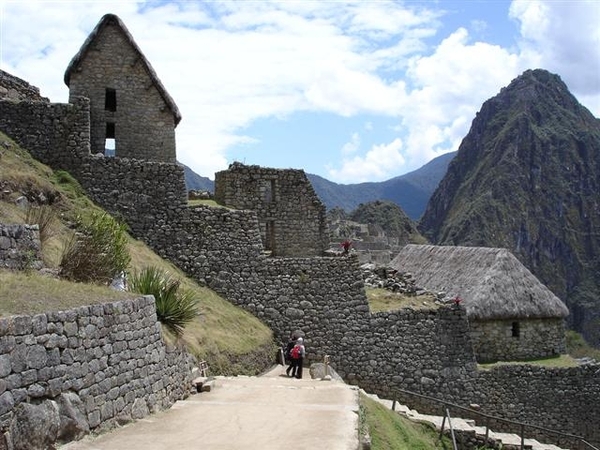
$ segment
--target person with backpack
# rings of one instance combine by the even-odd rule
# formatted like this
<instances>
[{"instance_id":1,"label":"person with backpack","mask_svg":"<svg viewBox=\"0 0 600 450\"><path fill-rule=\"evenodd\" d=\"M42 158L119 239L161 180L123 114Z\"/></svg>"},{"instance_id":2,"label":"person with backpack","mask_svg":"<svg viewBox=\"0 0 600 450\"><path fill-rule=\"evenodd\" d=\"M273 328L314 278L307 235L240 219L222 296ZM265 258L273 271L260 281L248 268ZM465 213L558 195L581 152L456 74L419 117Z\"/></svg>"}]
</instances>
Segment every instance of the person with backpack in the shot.
<instances>
[{"instance_id":1,"label":"person with backpack","mask_svg":"<svg viewBox=\"0 0 600 450\"><path fill-rule=\"evenodd\" d=\"M296 342L296 343L290 352L290 355L293 367L292 376L298 379L302 379L303 360L305 356L305 348L302 337L299 337Z\"/></svg>"},{"instance_id":2,"label":"person with backpack","mask_svg":"<svg viewBox=\"0 0 600 450\"><path fill-rule=\"evenodd\" d=\"M291 352L295 345L297 340L294 334L291 334L289 342L287 344L285 352L285 358L289 365L286 369L286 373L288 377L291 376L293 377L295 374L295 361L291 357Z\"/></svg>"}]
</instances>

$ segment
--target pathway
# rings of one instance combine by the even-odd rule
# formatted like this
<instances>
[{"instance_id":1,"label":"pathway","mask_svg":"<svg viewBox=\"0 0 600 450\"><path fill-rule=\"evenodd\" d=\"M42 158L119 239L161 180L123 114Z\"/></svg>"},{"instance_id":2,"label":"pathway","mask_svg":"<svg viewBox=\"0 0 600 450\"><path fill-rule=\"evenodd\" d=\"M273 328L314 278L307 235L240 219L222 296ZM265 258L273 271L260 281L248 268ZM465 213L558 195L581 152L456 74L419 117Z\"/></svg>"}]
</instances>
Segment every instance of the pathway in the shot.
<instances>
[{"instance_id":1,"label":"pathway","mask_svg":"<svg viewBox=\"0 0 600 450\"><path fill-rule=\"evenodd\" d=\"M282 366L278 366L263 377L217 377L211 391L192 396L185 400L176 402L171 409L150 416L97 437L90 437L62 446L60 450L172 450L203 449L234 450L243 449L280 450L286 448L297 450L321 448L331 450L355 450L359 449L358 436L358 389L340 382L311 380L307 369L302 380L285 377Z\"/></svg>"}]
</instances>

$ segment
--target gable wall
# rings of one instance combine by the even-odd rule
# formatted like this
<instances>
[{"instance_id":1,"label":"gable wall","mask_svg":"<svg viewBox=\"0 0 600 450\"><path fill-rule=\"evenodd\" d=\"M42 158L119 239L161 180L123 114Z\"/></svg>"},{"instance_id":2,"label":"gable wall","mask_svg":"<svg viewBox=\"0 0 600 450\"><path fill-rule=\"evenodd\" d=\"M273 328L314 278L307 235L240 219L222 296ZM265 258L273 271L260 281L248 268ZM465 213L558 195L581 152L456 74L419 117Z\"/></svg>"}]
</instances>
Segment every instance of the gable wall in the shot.
<instances>
[{"instance_id":1,"label":"gable wall","mask_svg":"<svg viewBox=\"0 0 600 450\"><path fill-rule=\"evenodd\" d=\"M328 236L325 207L315 193L304 171L288 169L284 170L265 168L234 163L228 170L215 173L215 201L232 208L254 210L258 216L262 241L266 249L271 250L273 256L321 256L328 247Z\"/></svg>"},{"instance_id":2,"label":"gable wall","mask_svg":"<svg viewBox=\"0 0 600 450\"><path fill-rule=\"evenodd\" d=\"M477 321L471 320L471 336L475 353L479 362L523 360L549 357L566 353L564 320L557 318L542 319L498 320ZM513 322L517 322L519 329L519 337L513 336Z\"/></svg>"},{"instance_id":3,"label":"gable wall","mask_svg":"<svg viewBox=\"0 0 600 450\"><path fill-rule=\"evenodd\" d=\"M104 153L107 122L115 122L116 144L116 156L122 157L174 163L176 159L175 150L175 126L173 114L154 85L141 58L130 45L118 27L110 23L102 29L89 50L76 69L71 72L69 89L70 101L77 96L90 98L91 135L91 153ZM116 89L116 112L105 111L105 102L106 88Z\"/></svg>"}]
</instances>

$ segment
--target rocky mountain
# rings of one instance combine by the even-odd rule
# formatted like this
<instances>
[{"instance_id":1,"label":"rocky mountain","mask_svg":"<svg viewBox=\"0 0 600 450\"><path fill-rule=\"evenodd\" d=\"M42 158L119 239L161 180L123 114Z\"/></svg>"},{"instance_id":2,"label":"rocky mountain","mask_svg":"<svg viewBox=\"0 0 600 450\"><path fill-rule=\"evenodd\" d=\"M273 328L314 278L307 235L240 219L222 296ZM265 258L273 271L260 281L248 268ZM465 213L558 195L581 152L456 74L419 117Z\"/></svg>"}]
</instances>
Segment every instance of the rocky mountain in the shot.
<instances>
[{"instance_id":1,"label":"rocky mountain","mask_svg":"<svg viewBox=\"0 0 600 450\"><path fill-rule=\"evenodd\" d=\"M444 245L491 246L508 248L543 282L568 305L571 312L569 324L595 345L600 344L600 121L578 102L558 76L540 69L526 71L484 104L476 116L446 174L430 199L419 226L422 233L434 243Z\"/></svg>"},{"instance_id":2,"label":"rocky mountain","mask_svg":"<svg viewBox=\"0 0 600 450\"><path fill-rule=\"evenodd\" d=\"M214 181L213 181L206 177L201 176L196 173L190 168L182 163L177 163L184 168L184 176L186 187L188 191L192 190L199 191L206 191L214 193Z\"/></svg>"}]
</instances>

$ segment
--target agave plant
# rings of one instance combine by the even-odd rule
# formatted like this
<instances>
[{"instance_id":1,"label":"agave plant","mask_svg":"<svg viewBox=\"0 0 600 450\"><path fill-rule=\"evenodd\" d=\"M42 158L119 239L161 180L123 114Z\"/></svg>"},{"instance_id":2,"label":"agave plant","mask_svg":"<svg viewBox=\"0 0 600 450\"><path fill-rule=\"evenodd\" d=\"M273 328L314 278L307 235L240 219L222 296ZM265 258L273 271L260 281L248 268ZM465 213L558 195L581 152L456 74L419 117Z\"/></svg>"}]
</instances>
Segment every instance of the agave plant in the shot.
<instances>
[{"instance_id":1,"label":"agave plant","mask_svg":"<svg viewBox=\"0 0 600 450\"><path fill-rule=\"evenodd\" d=\"M182 288L180 281L171 277L169 273L155 267L147 267L140 272L133 275L129 281L129 288L131 291L146 295L152 295L155 297L157 316L158 320L177 336L181 336L186 325L198 315L197 302L192 291Z\"/></svg>"}]
</instances>

